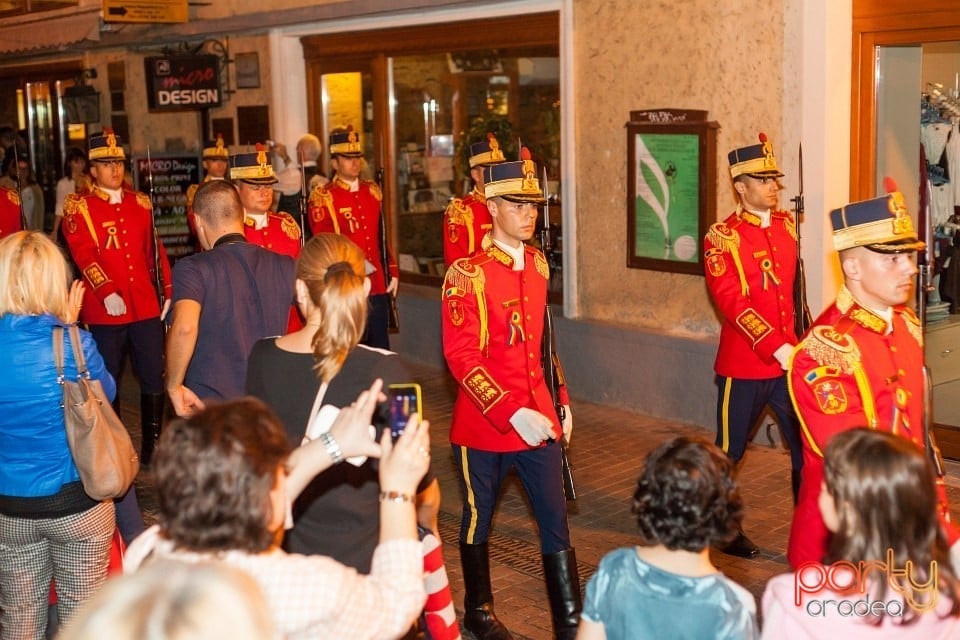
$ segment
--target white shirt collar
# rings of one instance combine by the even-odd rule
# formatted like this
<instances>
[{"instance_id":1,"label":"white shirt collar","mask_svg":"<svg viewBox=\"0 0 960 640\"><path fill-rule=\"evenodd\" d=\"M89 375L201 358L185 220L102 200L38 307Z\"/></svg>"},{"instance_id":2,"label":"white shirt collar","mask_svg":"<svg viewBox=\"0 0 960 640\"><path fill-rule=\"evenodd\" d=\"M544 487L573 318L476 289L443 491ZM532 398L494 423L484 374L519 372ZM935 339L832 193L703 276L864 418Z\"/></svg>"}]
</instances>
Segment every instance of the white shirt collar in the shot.
<instances>
[{"instance_id":1,"label":"white shirt collar","mask_svg":"<svg viewBox=\"0 0 960 640\"><path fill-rule=\"evenodd\" d=\"M759 211L747 210L748 211L759 218L760 218L760 228L766 228L770 227L771 221L771 212L769 208L763 211Z\"/></svg>"},{"instance_id":2,"label":"white shirt collar","mask_svg":"<svg viewBox=\"0 0 960 640\"><path fill-rule=\"evenodd\" d=\"M521 242L517 247L511 247L500 241L494 239L493 242L501 249L514 259L513 271L523 271L525 264L525 257L524 244Z\"/></svg>"},{"instance_id":3,"label":"white shirt collar","mask_svg":"<svg viewBox=\"0 0 960 640\"><path fill-rule=\"evenodd\" d=\"M257 231L265 227L267 222L267 217L266 213L257 214L253 213L245 212L245 216L255 221L254 227Z\"/></svg>"},{"instance_id":4,"label":"white shirt collar","mask_svg":"<svg viewBox=\"0 0 960 640\"><path fill-rule=\"evenodd\" d=\"M120 204L122 201L122 196L123 192L122 188L120 189L108 189L100 187L103 191L109 195L109 204Z\"/></svg>"}]
</instances>

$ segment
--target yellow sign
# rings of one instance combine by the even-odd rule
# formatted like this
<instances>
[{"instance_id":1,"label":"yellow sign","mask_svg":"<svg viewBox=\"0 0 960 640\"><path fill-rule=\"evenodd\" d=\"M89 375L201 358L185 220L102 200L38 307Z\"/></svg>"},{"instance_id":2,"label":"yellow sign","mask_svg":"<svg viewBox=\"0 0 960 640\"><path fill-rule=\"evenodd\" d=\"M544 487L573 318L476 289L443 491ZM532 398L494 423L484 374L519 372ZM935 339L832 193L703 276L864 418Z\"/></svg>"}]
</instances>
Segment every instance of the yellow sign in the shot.
<instances>
[{"instance_id":1,"label":"yellow sign","mask_svg":"<svg viewBox=\"0 0 960 640\"><path fill-rule=\"evenodd\" d=\"M188 21L188 0L102 0L104 22L111 23L183 23Z\"/></svg>"}]
</instances>

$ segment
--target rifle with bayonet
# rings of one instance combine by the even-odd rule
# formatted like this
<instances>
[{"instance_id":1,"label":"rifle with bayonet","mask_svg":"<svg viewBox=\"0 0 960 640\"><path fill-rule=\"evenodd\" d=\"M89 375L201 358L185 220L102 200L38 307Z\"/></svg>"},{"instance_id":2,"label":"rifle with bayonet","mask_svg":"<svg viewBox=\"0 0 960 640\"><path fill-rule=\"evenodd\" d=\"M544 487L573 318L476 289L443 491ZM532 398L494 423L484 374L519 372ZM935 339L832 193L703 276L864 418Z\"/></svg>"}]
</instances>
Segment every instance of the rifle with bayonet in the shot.
<instances>
[{"instance_id":1,"label":"rifle with bayonet","mask_svg":"<svg viewBox=\"0 0 960 640\"><path fill-rule=\"evenodd\" d=\"M938 478L942 480L945 476L946 471L943 458L933 433L933 400L932 375L924 354L922 370L923 394L922 418L921 425L924 444ZM919 318L921 335L925 335L926 323L927 295L935 289L932 283L932 248L928 243L924 249L918 252L917 314ZM918 222L921 229L929 229L931 223L929 208L929 193L925 204L920 213ZM927 233L925 238L929 243L931 234Z\"/></svg>"},{"instance_id":2,"label":"rifle with bayonet","mask_svg":"<svg viewBox=\"0 0 960 640\"><path fill-rule=\"evenodd\" d=\"M156 202L154 194L154 190L153 167L149 145L147 147L148 179L149 197L151 205L151 223L153 247L153 253L154 263L153 267L154 275L154 285L158 298L160 308L162 312L166 300L165 298L162 268L160 254L160 241L158 235L156 220Z\"/></svg>"},{"instance_id":3,"label":"rifle with bayonet","mask_svg":"<svg viewBox=\"0 0 960 640\"><path fill-rule=\"evenodd\" d=\"M379 244L381 261L389 305L388 314L388 329L389 333L399 333L399 314L395 295L389 293L389 288L393 278L389 266L389 253L387 247L387 238L383 207L382 203L383 185L383 167L377 169L375 176L375 181L381 191L381 196L379 218Z\"/></svg>"},{"instance_id":4,"label":"rifle with bayonet","mask_svg":"<svg viewBox=\"0 0 960 640\"><path fill-rule=\"evenodd\" d=\"M541 360L544 374L559 421L561 428L566 417L566 409L560 401L560 389L565 383L562 367L557 351L551 307L547 299L545 307L543 335L541 349ZM561 432L559 439L561 448L562 470L565 497L569 502L577 499L572 469L568 455L566 441ZM549 214L549 199L547 198L544 205L544 221L543 228L540 233L541 247L545 257L552 248ZM547 175L544 167L542 188L546 195Z\"/></svg>"},{"instance_id":5,"label":"rifle with bayonet","mask_svg":"<svg viewBox=\"0 0 960 640\"><path fill-rule=\"evenodd\" d=\"M794 320L795 333L798 340L803 336L812 324L812 318L807 301L805 271L801 251L801 217L804 212L803 179L803 166L802 143L799 147L799 193L792 200L794 207L794 217L796 237L796 271L793 286Z\"/></svg>"},{"instance_id":6,"label":"rifle with bayonet","mask_svg":"<svg viewBox=\"0 0 960 640\"><path fill-rule=\"evenodd\" d=\"M21 230L29 230L27 219L24 208L23 199L23 195L19 162L19 154L16 136L13 143L14 153L14 160L16 172L17 195L18 197L20 217Z\"/></svg>"},{"instance_id":7,"label":"rifle with bayonet","mask_svg":"<svg viewBox=\"0 0 960 640\"><path fill-rule=\"evenodd\" d=\"M299 213L300 235L301 249L306 242L307 224L308 189L304 161L304 154L299 143L297 147L297 152L300 171L301 185L299 203Z\"/></svg>"}]
</instances>

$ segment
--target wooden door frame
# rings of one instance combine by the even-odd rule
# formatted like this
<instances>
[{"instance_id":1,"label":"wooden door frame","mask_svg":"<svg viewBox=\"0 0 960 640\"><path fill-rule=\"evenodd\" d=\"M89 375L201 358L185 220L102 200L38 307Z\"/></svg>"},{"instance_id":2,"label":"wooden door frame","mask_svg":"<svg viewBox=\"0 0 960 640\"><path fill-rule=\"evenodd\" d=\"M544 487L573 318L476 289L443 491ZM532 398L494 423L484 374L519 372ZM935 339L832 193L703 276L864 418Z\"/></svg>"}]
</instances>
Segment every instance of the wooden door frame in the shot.
<instances>
[{"instance_id":1,"label":"wooden door frame","mask_svg":"<svg viewBox=\"0 0 960 640\"><path fill-rule=\"evenodd\" d=\"M374 30L305 36L301 38L306 66L308 121L310 131L323 131L320 79L323 74L349 70L369 70L373 83L374 113L374 135L385 143L373 145L381 157L369 160L382 163L386 176L383 199L389 246L395 252L399 221L392 192L396 174L396 159L392 149L393 123L389 100L388 71L389 58L399 56L490 49L510 50L511 54L529 49L532 55L552 46L559 58L560 36L560 11L542 13ZM405 280L436 284L436 278L405 274Z\"/></svg>"},{"instance_id":2,"label":"wooden door frame","mask_svg":"<svg viewBox=\"0 0 960 640\"><path fill-rule=\"evenodd\" d=\"M850 201L866 199L874 196L876 165L876 90L875 69L876 51L878 47L951 41L960 41L960 5L954 0L853 0L853 23L850 164Z\"/></svg>"}]
</instances>

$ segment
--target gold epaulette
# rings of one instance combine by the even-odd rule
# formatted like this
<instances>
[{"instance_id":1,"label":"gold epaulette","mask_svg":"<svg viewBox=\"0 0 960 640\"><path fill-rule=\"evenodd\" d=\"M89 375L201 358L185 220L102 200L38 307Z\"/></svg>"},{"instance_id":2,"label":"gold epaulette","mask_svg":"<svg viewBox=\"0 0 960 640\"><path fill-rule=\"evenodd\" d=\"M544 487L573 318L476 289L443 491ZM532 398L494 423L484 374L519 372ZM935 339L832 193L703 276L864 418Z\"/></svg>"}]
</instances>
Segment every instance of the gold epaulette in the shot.
<instances>
[{"instance_id":1,"label":"gold epaulette","mask_svg":"<svg viewBox=\"0 0 960 640\"><path fill-rule=\"evenodd\" d=\"M838 331L833 327L828 325L814 326L800 348L820 365L836 367L846 374L854 373L856 366L861 360L861 354L858 347L852 337Z\"/></svg>"},{"instance_id":2,"label":"gold epaulette","mask_svg":"<svg viewBox=\"0 0 960 640\"><path fill-rule=\"evenodd\" d=\"M923 346L924 342L921 324L918 316L910 307L902 307L898 311L903 318L908 331L921 347Z\"/></svg>"},{"instance_id":3,"label":"gold epaulette","mask_svg":"<svg viewBox=\"0 0 960 640\"><path fill-rule=\"evenodd\" d=\"M536 270L543 278L549 280L549 267L546 259L542 251L534 247L527 245L526 248L526 252L528 257L532 256Z\"/></svg>"},{"instance_id":4,"label":"gold epaulette","mask_svg":"<svg viewBox=\"0 0 960 640\"><path fill-rule=\"evenodd\" d=\"M89 213L88 205L86 200L83 196L75 194L68 194L65 199L64 204L64 220L65 230L70 233L76 233L78 226L75 216L79 216L82 219L90 234L95 244L99 249L99 239Z\"/></svg>"},{"instance_id":5,"label":"gold epaulette","mask_svg":"<svg viewBox=\"0 0 960 640\"><path fill-rule=\"evenodd\" d=\"M745 297L749 296L749 287L739 254L740 237L736 230L732 228L723 222L712 224L706 235L706 240L716 248L725 253L729 253L734 262L737 271L741 286L741 295Z\"/></svg>"},{"instance_id":6,"label":"gold epaulette","mask_svg":"<svg viewBox=\"0 0 960 640\"><path fill-rule=\"evenodd\" d=\"M772 218L778 218L782 219L784 227L793 240L797 241L797 235L796 224L792 214L786 211L773 211L771 214Z\"/></svg>"},{"instance_id":7,"label":"gold epaulette","mask_svg":"<svg viewBox=\"0 0 960 640\"><path fill-rule=\"evenodd\" d=\"M193 184L188 187L186 194L186 204L188 208L192 208L196 193L200 185L196 184Z\"/></svg>"},{"instance_id":8,"label":"gold epaulette","mask_svg":"<svg viewBox=\"0 0 960 640\"><path fill-rule=\"evenodd\" d=\"M455 224L464 225L468 224L468 220L472 222L472 211L470 207L464 203L463 199L459 198L453 198L446 208L445 214L447 218L448 224Z\"/></svg>"},{"instance_id":9,"label":"gold epaulette","mask_svg":"<svg viewBox=\"0 0 960 640\"><path fill-rule=\"evenodd\" d=\"M376 183L371 181L367 183L371 194L376 199L379 201L382 201L382 192L380 188Z\"/></svg>"},{"instance_id":10,"label":"gold epaulette","mask_svg":"<svg viewBox=\"0 0 960 640\"><path fill-rule=\"evenodd\" d=\"M286 235L292 239L299 239L301 235L301 231L299 226L293 217L289 214L285 212L274 212L270 211L267 215L280 219L281 229Z\"/></svg>"},{"instance_id":11,"label":"gold epaulette","mask_svg":"<svg viewBox=\"0 0 960 640\"><path fill-rule=\"evenodd\" d=\"M489 335L488 316L485 298L485 273L478 265L477 258L462 258L455 261L448 270L445 279L443 297L447 299L473 294L476 299L479 324L479 350L485 354L489 341ZM487 261L485 256L480 256L480 263Z\"/></svg>"},{"instance_id":12,"label":"gold epaulette","mask_svg":"<svg viewBox=\"0 0 960 640\"><path fill-rule=\"evenodd\" d=\"M474 293L477 288L483 289L485 281L485 273L466 257L455 261L447 271L444 296L453 295L466 295Z\"/></svg>"},{"instance_id":13,"label":"gold epaulette","mask_svg":"<svg viewBox=\"0 0 960 640\"><path fill-rule=\"evenodd\" d=\"M323 220L326 216L328 211L333 212L333 197L329 186L333 183L328 183L315 188L311 193L309 199L309 207L318 209L316 216L311 213L311 218L318 222Z\"/></svg>"},{"instance_id":14,"label":"gold epaulette","mask_svg":"<svg viewBox=\"0 0 960 640\"><path fill-rule=\"evenodd\" d=\"M135 192L137 203L140 207L148 210L152 210L152 201L148 195L140 192Z\"/></svg>"},{"instance_id":15,"label":"gold epaulette","mask_svg":"<svg viewBox=\"0 0 960 640\"><path fill-rule=\"evenodd\" d=\"M20 198L18 193L15 189L3 188L6 193L7 200L17 207L21 206L20 205Z\"/></svg>"},{"instance_id":16,"label":"gold epaulette","mask_svg":"<svg viewBox=\"0 0 960 640\"><path fill-rule=\"evenodd\" d=\"M322 206L333 202L333 198L330 192L330 185L333 183L327 183L316 188L310 193L309 202L312 205Z\"/></svg>"}]
</instances>

